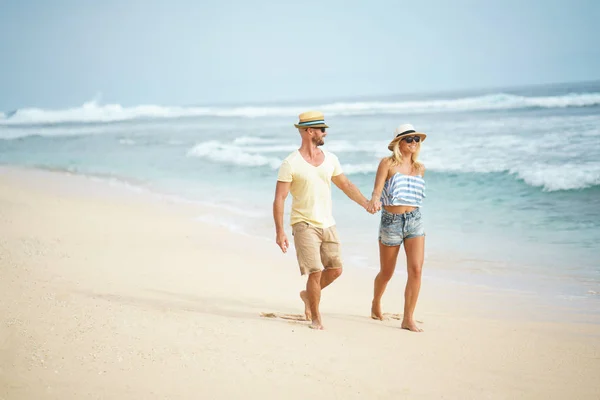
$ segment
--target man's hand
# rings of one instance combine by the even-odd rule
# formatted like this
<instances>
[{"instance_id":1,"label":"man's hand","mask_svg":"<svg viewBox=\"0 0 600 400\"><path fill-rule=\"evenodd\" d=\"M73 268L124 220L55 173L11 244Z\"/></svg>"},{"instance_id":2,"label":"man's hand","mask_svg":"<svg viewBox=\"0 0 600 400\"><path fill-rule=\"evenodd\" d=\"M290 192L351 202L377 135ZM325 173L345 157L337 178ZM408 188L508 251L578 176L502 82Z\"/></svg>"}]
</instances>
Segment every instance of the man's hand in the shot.
<instances>
[{"instance_id":1,"label":"man's hand","mask_svg":"<svg viewBox=\"0 0 600 400\"><path fill-rule=\"evenodd\" d=\"M278 181L277 183L275 197L273 204L273 215L275 224L276 236L276 243L281 249L283 253L286 253L289 246L289 244L283 225L284 204L290 190L291 182L286 182Z\"/></svg>"},{"instance_id":2,"label":"man's hand","mask_svg":"<svg viewBox=\"0 0 600 400\"><path fill-rule=\"evenodd\" d=\"M369 213L373 214L377 212L381 209L381 202L376 198L372 198L367 204L365 207L365 208Z\"/></svg>"},{"instance_id":3,"label":"man's hand","mask_svg":"<svg viewBox=\"0 0 600 400\"><path fill-rule=\"evenodd\" d=\"M289 248L289 243L286 234L282 231L283 232L278 232L276 235L276 242L279 247L280 247L283 253L286 253L288 248Z\"/></svg>"}]
</instances>

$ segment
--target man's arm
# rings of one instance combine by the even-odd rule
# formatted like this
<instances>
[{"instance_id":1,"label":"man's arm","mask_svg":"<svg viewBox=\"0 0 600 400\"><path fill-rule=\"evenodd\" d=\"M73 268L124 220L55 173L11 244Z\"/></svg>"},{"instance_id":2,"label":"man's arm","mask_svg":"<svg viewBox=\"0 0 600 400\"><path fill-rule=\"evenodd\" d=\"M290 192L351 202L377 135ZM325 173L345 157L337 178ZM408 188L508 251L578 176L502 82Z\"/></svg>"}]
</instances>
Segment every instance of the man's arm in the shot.
<instances>
[{"instance_id":1,"label":"man's arm","mask_svg":"<svg viewBox=\"0 0 600 400\"><path fill-rule=\"evenodd\" d=\"M365 197L355 185L354 185L343 173L332 177L332 182L347 195L350 199L354 201L362 207L367 209L368 201Z\"/></svg>"},{"instance_id":2,"label":"man's arm","mask_svg":"<svg viewBox=\"0 0 600 400\"><path fill-rule=\"evenodd\" d=\"M287 182L277 181L275 196L273 204L273 215L276 231L276 242L284 253L286 253L289 246L289 242L285 233L283 221L284 208L285 200L289 193L291 182Z\"/></svg>"}]
</instances>

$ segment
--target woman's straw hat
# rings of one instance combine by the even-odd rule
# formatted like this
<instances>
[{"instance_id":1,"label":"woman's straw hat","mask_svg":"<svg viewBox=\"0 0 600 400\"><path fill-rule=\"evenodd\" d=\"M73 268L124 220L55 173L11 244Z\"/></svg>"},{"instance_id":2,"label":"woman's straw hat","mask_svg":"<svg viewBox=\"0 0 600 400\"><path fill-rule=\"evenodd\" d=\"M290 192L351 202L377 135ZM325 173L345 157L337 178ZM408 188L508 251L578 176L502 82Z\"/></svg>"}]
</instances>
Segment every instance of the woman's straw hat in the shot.
<instances>
[{"instance_id":1,"label":"woman's straw hat","mask_svg":"<svg viewBox=\"0 0 600 400\"><path fill-rule=\"evenodd\" d=\"M396 142L407 136L419 136L421 139L421 141L424 141L427 135L420 132L416 132L414 128L411 124L402 124L395 129L393 139L389 144L387 149L392 150Z\"/></svg>"}]
</instances>

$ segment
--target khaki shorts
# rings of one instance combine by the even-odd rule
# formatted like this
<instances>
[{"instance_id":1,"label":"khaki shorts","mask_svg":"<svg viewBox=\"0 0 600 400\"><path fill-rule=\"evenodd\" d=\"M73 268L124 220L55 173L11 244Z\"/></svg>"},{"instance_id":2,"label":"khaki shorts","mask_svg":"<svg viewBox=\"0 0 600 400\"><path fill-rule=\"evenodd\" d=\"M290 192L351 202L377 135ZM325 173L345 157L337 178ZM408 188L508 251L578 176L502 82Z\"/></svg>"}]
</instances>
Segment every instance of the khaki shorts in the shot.
<instances>
[{"instance_id":1,"label":"khaki shorts","mask_svg":"<svg viewBox=\"0 0 600 400\"><path fill-rule=\"evenodd\" d=\"M327 228L317 228L305 222L301 222L293 225L292 230L297 257L300 269L301 275L309 274L327 269L342 268L342 263L340 251L340 244L338 234L335 226Z\"/></svg>"}]
</instances>

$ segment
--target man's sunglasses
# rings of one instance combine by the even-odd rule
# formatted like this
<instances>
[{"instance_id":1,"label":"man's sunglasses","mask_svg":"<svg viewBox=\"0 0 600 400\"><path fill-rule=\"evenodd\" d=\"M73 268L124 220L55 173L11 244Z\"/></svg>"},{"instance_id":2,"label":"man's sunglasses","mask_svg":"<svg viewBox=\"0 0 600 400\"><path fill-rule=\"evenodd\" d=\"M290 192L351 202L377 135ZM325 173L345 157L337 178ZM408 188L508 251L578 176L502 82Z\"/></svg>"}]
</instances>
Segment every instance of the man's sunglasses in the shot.
<instances>
[{"instance_id":1,"label":"man's sunglasses","mask_svg":"<svg viewBox=\"0 0 600 400\"><path fill-rule=\"evenodd\" d=\"M405 137L400 140L404 140L406 143L410 143L409 144L413 142L413 140L417 143L421 142L420 141L420 136L415 136L411 137Z\"/></svg>"},{"instance_id":2,"label":"man's sunglasses","mask_svg":"<svg viewBox=\"0 0 600 400\"><path fill-rule=\"evenodd\" d=\"M310 129L315 129L319 130L320 129L321 132L324 133L326 132L326 128L322 127L321 128L312 128Z\"/></svg>"}]
</instances>

